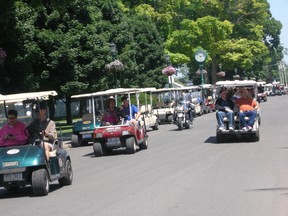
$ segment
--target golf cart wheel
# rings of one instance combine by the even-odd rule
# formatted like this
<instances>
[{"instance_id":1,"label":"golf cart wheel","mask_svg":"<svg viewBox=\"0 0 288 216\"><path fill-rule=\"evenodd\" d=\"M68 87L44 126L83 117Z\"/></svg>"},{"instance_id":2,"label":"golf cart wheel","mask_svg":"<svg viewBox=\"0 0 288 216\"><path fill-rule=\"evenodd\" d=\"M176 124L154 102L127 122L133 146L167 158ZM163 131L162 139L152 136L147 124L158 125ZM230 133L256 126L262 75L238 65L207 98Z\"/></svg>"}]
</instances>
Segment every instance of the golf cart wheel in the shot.
<instances>
[{"instance_id":1,"label":"golf cart wheel","mask_svg":"<svg viewBox=\"0 0 288 216\"><path fill-rule=\"evenodd\" d=\"M173 120L173 115L171 115L167 117L167 120L170 124Z\"/></svg>"},{"instance_id":2,"label":"golf cart wheel","mask_svg":"<svg viewBox=\"0 0 288 216\"><path fill-rule=\"evenodd\" d=\"M260 135L259 131L257 132L253 135L253 141L258 142L260 139Z\"/></svg>"},{"instance_id":3,"label":"golf cart wheel","mask_svg":"<svg viewBox=\"0 0 288 216\"><path fill-rule=\"evenodd\" d=\"M223 141L223 135L221 135L217 134L216 137L217 143L222 143Z\"/></svg>"},{"instance_id":4,"label":"golf cart wheel","mask_svg":"<svg viewBox=\"0 0 288 216\"><path fill-rule=\"evenodd\" d=\"M79 147L80 146L80 142L78 136L79 135L73 134L72 133L71 139L71 143L72 147Z\"/></svg>"},{"instance_id":5,"label":"golf cart wheel","mask_svg":"<svg viewBox=\"0 0 288 216\"><path fill-rule=\"evenodd\" d=\"M49 190L49 183L48 174L46 169L42 168L43 169L36 170L32 172L32 186L33 194L37 196L43 196L48 194Z\"/></svg>"},{"instance_id":6,"label":"golf cart wheel","mask_svg":"<svg viewBox=\"0 0 288 216\"><path fill-rule=\"evenodd\" d=\"M103 156L104 153L103 150L101 143L97 142L93 143L93 149L95 157L99 157Z\"/></svg>"},{"instance_id":7,"label":"golf cart wheel","mask_svg":"<svg viewBox=\"0 0 288 216\"><path fill-rule=\"evenodd\" d=\"M64 177L60 178L58 181L61 186L70 185L72 184L73 176L72 166L70 160L66 160L65 167L64 173L65 171Z\"/></svg>"},{"instance_id":8,"label":"golf cart wheel","mask_svg":"<svg viewBox=\"0 0 288 216\"><path fill-rule=\"evenodd\" d=\"M157 119L154 126L150 127L154 130L158 130L159 128L159 123L158 119Z\"/></svg>"},{"instance_id":9,"label":"golf cart wheel","mask_svg":"<svg viewBox=\"0 0 288 216\"><path fill-rule=\"evenodd\" d=\"M134 154L136 151L136 142L134 137L129 137L131 138L127 138L126 141L126 150L128 154Z\"/></svg>"},{"instance_id":10,"label":"golf cart wheel","mask_svg":"<svg viewBox=\"0 0 288 216\"><path fill-rule=\"evenodd\" d=\"M143 141L140 145L139 143L139 147L142 151L142 149L147 149L148 147L148 140L146 136L143 140Z\"/></svg>"}]
</instances>

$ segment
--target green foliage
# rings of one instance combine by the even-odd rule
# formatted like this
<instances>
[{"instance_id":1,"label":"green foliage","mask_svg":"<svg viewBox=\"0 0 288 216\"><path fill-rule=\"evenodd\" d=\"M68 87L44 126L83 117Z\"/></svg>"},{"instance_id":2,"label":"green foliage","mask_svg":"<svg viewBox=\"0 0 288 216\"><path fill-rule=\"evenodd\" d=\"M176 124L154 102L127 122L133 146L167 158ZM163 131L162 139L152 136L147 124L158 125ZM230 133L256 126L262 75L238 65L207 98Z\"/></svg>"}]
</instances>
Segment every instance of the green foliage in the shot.
<instances>
[{"instance_id":1,"label":"green foliage","mask_svg":"<svg viewBox=\"0 0 288 216\"><path fill-rule=\"evenodd\" d=\"M172 65L181 65L187 63L190 77L195 77L195 72L198 67L194 59L194 52L200 48L206 50L209 55L205 67L211 75L212 82L216 81L216 75L218 64L222 64L228 75L232 76L235 68L248 73L256 73L263 79L271 77L272 70L262 69L269 65L273 65L282 59L284 47L280 46L281 23L271 16L267 0L169 0L165 1L143 0L100 0L96 1L86 0L65 0L61 1L51 0L44 1L6 0L0 0L1 11L0 16L0 45L8 54L0 73L3 81L0 85L1 93L10 93L54 89L61 95L69 95L106 89L114 87L116 80L121 87L145 87L149 86L162 87L167 81L167 77L162 75L161 71L165 65L164 53L169 53ZM111 41L117 45L117 57L125 66L125 70L118 73L106 71L104 66L114 60L108 48ZM18 78L13 78L16 73Z\"/></svg>"}]
</instances>

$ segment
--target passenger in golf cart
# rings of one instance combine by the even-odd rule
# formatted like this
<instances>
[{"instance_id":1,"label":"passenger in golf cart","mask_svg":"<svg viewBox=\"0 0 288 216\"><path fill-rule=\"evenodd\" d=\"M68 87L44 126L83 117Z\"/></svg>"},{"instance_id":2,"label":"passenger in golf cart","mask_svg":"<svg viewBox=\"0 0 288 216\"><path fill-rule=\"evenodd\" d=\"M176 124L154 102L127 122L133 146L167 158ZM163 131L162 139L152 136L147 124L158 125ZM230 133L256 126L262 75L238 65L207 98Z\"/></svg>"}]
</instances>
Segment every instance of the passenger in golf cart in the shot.
<instances>
[{"instance_id":1,"label":"passenger in golf cart","mask_svg":"<svg viewBox=\"0 0 288 216\"><path fill-rule=\"evenodd\" d=\"M129 98L127 96L123 96L121 99L122 103L123 103L122 107L120 111L121 115L124 119L125 123L133 123L136 127L137 123L137 122L141 115L141 113L135 105L129 103ZM130 112L131 110L131 114Z\"/></svg>"},{"instance_id":2,"label":"passenger in golf cart","mask_svg":"<svg viewBox=\"0 0 288 216\"><path fill-rule=\"evenodd\" d=\"M259 108L258 102L256 100L252 95L252 93L246 88L241 88L240 90L241 98L240 98L235 101L235 104L238 108L239 106L239 117L240 123L242 130L247 131L251 131L253 128L254 123L257 116L257 111ZM246 117L250 119L247 121Z\"/></svg>"},{"instance_id":3,"label":"passenger in golf cart","mask_svg":"<svg viewBox=\"0 0 288 216\"><path fill-rule=\"evenodd\" d=\"M18 120L17 119L18 113L16 110L12 109L8 111L7 119L7 123L0 129L0 147L3 146L14 146L26 144L28 140L28 138L25 132L26 125L22 122Z\"/></svg>"},{"instance_id":4,"label":"passenger in golf cart","mask_svg":"<svg viewBox=\"0 0 288 216\"><path fill-rule=\"evenodd\" d=\"M110 96L107 100L107 104L103 115L102 118L102 124L103 126L116 125L118 124L120 120L119 116L120 112L120 110L116 105L115 100L113 96Z\"/></svg>"},{"instance_id":5,"label":"passenger in golf cart","mask_svg":"<svg viewBox=\"0 0 288 216\"><path fill-rule=\"evenodd\" d=\"M215 105L215 109L217 110L216 115L217 120L218 124L218 129L219 131L223 131L227 129L226 128L224 122L224 118L227 118L228 120L228 126L230 131L233 131L234 129L234 102L227 96L228 94L228 90L225 88L221 88L220 91L220 97L216 100Z\"/></svg>"}]
</instances>

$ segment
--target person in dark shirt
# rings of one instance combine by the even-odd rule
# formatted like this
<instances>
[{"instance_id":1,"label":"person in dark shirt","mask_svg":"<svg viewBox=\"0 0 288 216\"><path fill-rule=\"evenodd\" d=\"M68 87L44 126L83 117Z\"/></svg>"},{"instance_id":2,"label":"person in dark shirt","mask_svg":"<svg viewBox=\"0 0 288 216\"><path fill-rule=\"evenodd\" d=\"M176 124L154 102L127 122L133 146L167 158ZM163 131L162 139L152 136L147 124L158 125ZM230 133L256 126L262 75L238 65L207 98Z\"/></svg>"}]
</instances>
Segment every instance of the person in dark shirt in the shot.
<instances>
[{"instance_id":1,"label":"person in dark shirt","mask_svg":"<svg viewBox=\"0 0 288 216\"><path fill-rule=\"evenodd\" d=\"M218 124L218 128L220 131L224 131L225 130L224 121L224 117L227 117L229 121L229 130L233 131L234 129L234 103L231 99L227 98L227 94L228 92L226 88L222 88L220 91L220 97L216 100L215 105L215 109L217 110L216 115L217 120Z\"/></svg>"}]
</instances>

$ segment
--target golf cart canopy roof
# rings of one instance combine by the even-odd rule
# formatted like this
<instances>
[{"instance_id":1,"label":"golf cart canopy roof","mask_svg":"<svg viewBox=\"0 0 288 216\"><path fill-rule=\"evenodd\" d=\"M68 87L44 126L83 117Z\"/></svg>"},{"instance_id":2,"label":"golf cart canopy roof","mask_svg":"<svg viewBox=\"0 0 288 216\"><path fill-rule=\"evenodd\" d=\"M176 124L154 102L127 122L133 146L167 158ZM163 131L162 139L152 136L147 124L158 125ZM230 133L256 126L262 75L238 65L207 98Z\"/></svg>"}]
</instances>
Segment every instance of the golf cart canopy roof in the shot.
<instances>
[{"instance_id":1,"label":"golf cart canopy roof","mask_svg":"<svg viewBox=\"0 0 288 216\"><path fill-rule=\"evenodd\" d=\"M33 92L26 93L22 93L6 95L1 95L0 97L0 101L3 102L7 103L20 102L26 100L48 100L49 98L49 96L56 96L58 95L56 91L52 90L51 91Z\"/></svg>"},{"instance_id":2,"label":"golf cart canopy roof","mask_svg":"<svg viewBox=\"0 0 288 216\"><path fill-rule=\"evenodd\" d=\"M197 86L184 86L186 87L168 88L163 88L154 90L151 92L156 93L166 92L173 91L178 91L187 90L198 89L201 87Z\"/></svg>"},{"instance_id":3,"label":"golf cart canopy roof","mask_svg":"<svg viewBox=\"0 0 288 216\"><path fill-rule=\"evenodd\" d=\"M201 87L203 89L210 89L215 87L215 85L209 84L203 84L198 87Z\"/></svg>"},{"instance_id":4,"label":"golf cart canopy roof","mask_svg":"<svg viewBox=\"0 0 288 216\"><path fill-rule=\"evenodd\" d=\"M153 91L158 90L154 87L148 87L146 88L140 88L138 89L140 93L141 92L155 92Z\"/></svg>"},{"instance_id":5,"label":"golf cart canopy roof","mask_svg":"<svg viewBox=\"0 0 288 216\"><path fill-rule=\"evenodd\" d=\"M76 95L72 95L71 98L79 98L90 97L94 97L106 95L112 95L121 94L125 94L138 92L141 90L138 88L117 88L115 89L110 89L105 91L101 91L92 93L82 94Z\"/></svg>"},{"instance_id":6,"label":"golf cart canopy roof","mask_svg":"<svg viewBox=\"0 0 288 216\"><path fill-rule=\"evenodd\" d=\"M257 82L253 80L236 80L232 81L220 81L216 82L216 85L219 86L244 86L242 87L249 86L256 86L257 84Z\"/></svg>"}]
</instances>

